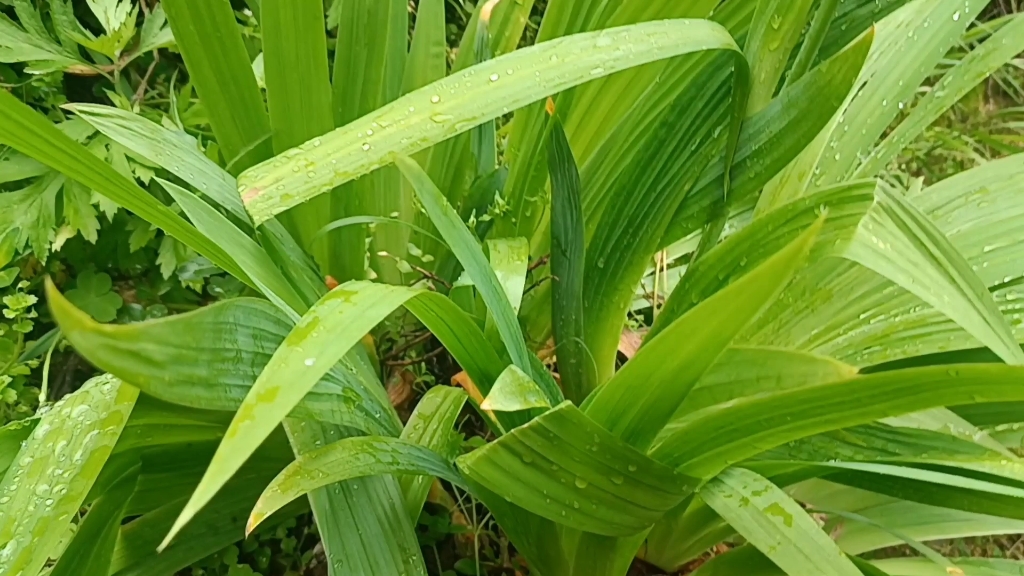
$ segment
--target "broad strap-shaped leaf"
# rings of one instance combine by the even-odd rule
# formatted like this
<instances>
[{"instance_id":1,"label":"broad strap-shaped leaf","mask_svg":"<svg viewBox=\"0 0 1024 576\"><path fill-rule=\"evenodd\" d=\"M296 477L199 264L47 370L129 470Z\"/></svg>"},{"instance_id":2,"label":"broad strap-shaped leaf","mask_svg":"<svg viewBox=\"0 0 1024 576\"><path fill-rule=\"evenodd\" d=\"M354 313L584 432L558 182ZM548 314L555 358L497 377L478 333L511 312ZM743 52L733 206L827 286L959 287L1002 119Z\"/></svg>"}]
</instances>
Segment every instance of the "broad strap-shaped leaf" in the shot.
<instances>
[{"instance_id":1,"label":"broad strap-shaped leaf","mask_svg":"<svg viewBox=\"0 0 1024 576\"><path fill-rule=\"evenodd\" d=\"M568 37L539 44L481 64L408 94L387 106L321 138L304 144L286 160L262 165L244 174L240 180L247 208L258 223L288 208L389 163L394 153L411 154L519 107L586 81L649 62L696 51L713 49L736 50L735 44L722 26L706 21L678 20L648 23ZM298 164L310 168L298 177L291 169Z\"/></svg>"},{"instance_id":2,"label":"broad strap-shaped leaf","mask_svg":"<svg viewBox=\"0 0 1024 576\"><path fill-rule=\"evenodd\" d=\"M116 169L65 134L48 120L5 91L0 91L0 141L10 146L95 191L139 216L208 258L218 266L239 278L246 277L224 250L211 241L167 207L120 173Z\"/></svg>"},{"instance_id":3,"label":"broad strap-shaped leaf","mask_svg":"<svg viewBox=\"0 0 1024 576\"><path fill-rule=\"evenodd\" d=\"M876 182L865 181L835 187L785 205L758 219L721 243L690 267L672 293L656 319L648 338L652 338L690 309L739 278L801 234L807 227L823 215L828 216L809 256L812 262L827 256L841 253L855 236L859 225L876 201Z\"/></svg>"},{"instance_id":4,"label":"broad strap-shaped leaf","mask_svg":"<svg viewBox=\"0 0 1024 576\"><path fill-rule=\"evenodd\" d=\"M199 150L198 143L185 133L172 131L139 115L113 107L90 104L69 104L64 107L73 112L103 134L124 147L127 153L163 167L178 177L194 186L201 192L244 222L248 222L248 216L237 193L235 179Z\"/></svg>"},{"instance_id":5,"label":"broad strap-shaped leaf","mask_svg":"<svg viewBox=\"0 0 1024 576\"><path fill-rule=\"evenodd\" d=\"M445 0L425 0L417 5L415 27L409 47L402 85L402 94L407 93L444 77L447 72L445 9Z\"/></svg>"},{"instance_id":6,"label":"broad strap-shaped leaf","mask_svg":"<svg viewBox=\"0 0 1024 576\"><path fill-rule=\"evenodd\" d=\"M744 53L751 67L751 92L747 107L748 116L761 111L773 98L789 62L791 53L796 46L807 23L809 13L813 3L811 0L759 0L744 47Z\"/></svg>"},{"instance_id":7,"label":"broad strap-shaped leaf","mask_svg":"<svg viewBox=\"0 0 1024 576\"><path fill-rule=\"evenodd\" d=\"M423 300L425 304L409 306L414 315L425 307L425 312L420 318L449 348L468 370L482 367L489 375L500 364L493 350L481 345L482 339L473 339L472 321L451 302L434 293L401 287L353 281L340 286L326 295L308 311L281 344L248 392L236 414L205 476L169 535L165 543L210 499L239 468L260 444L330 369L377 324L399 307L414 299ZM382 422L396 418L388 403L374 415Z\"/></svg>"},{"instance_id":8,"label":"broad strap-shaped leaf","mask_svg":"<svg viewBox=\"0 0 1024 576\"><path fill-rule=\"evenodd\" d=\"M91 506L87 515L78 526L74 538L63 553L50 574L54 576L109 576L111 560L122 519L125 515L125 510L135 490L139 472L139 468L132 468L117 481Z\"/></svg>"},{"instance_id":9,"label":"broad strap-shaped leaf","mask_svg":"<svg viewBox=\"0 0 1024 576\"><path fill-rule=\"evenodd\" d=\"M323 2L319 0L263 0L261 4L263 49L267 99L274 154L279 154L301 143L331 131L335 127L327 49ZM310 246L310 237L332 218L332 197L324 196L285 215L281 221L303 246ZM310 249L323 268L330 262L330 244L321 243Z\"/></svg>"},{"instance_id":10,"label":"broad strap-shaped leaf","mask_svg":"<svg viewBox=\"0 0 1024 576\"><path fill-rule=\"evenodd\" d=\"M308 499L315 517L331 572L367 576L379 574L421 574L425 572L424 561L418 543L413 521L409 518L403 502L401 489L396 478L388 475L353 478L309 492ZM298 421L286 420L284 425L292 445L300 455L313 451L340 438L350 437L351 432L339 427L323 425L309 420ZM360 529L352 530L353 525Z\"/></svg>"},{"instance_id":11,"label":"broad strap-shaped leaf","mask_svg":"<svg viewBox=\"0 0 1024 576\"><path fill-rule=\"evenodd\" d=\"M194 84L206 111L229 172L236 175L243 170L272 156L271 127L261 91L256 81L246 49L229 0L171 0L161 4L166 13L179 49L189 72L190 81Z\"/></svg>"},{"instance_id":12,"label":"broad strap-shaped leaf","mask_svg":"<svg viewBox=\"0 0 1024 576\"><path fill-rule=\"evenodd\" d=\"M426 448L441 455L450 461L455 457L459 444L454 427L467 398L466 393L456 387L436 386L427 391L419 401L402 432L401 439ZM420 475L404 475L399 478L407 510L412 521L416 522L420 516L434 478Z\"/></svg>"},{"instance_id":13,"label":"broad strap-shaped leaf","mask_svg":"<svg viewBox=\"0 0 1024 576\"><path fill-rule=\"evenodd\" d=\"M292 450L285 435L278 430L259 450L256 455L198 517L196 522L186 528L182 537L158 553L157 547L184 505L188 492L193 488L209 462L214 446L198 445L179 447L143 458L143 467L137 492L148 492L148 497L158 506L122 526L112 560L111 573L123 576L151 576L155 574L174 574L238 541L244 533L245 519L263 488L292 459ZM301 500L295 502L263 524L269 530L283 521L309 511L308 502ZM183 489L173 484L182 480L189 482Z\"/></svg>"},{"instance_id":14,"label":"broad strap-shaped leaf","mask_svg":"<svg viewBox=\"0 0 1024 576\"><path fill-rule=\"evenodd\" d=\"M491 390L480 405L481 409L491 411L509 412L539 408L549 408L550 404L543 391L528 375L517 367L513 365L506 368L495 382Z\"/></svg>"},{"instance_id":15,"label":"broad strap-shaped leaf","mask_svg":"<svg viewBox=\"0 0 1024 576\"><path fill-rule=\"evenodd\" d=\"M762 188L810 144L844 101L853 86L874 41L873 32L869 31L845 49L813 69L799 81L785 87L762 111L747 119L742 130L732 171L729 206L736 207L758 200ZM699 229L706 220L724 185L722 165L713 162L705 171L687 201L679 207L662 239L661 246L666 246Z\"/></svg>"},{"instance_id":16,"label":"broad strap-shaped leaf","mask_svg":"<svg viewBox=\"0 0 1024 576\"><path fill-rule=\"evenodd\" d=\"M90 362L132 383L150 395L171 403L206 410L236 411L275 351L285 339L293 325L281 310L266 301L244 298L218 303L193 312L145 322L122 325L98 323L74 307L53 287L48 288L48 303L66 338ZM383 390L376 386L367 386L354 376L355 369L348 366L328 372L295 409L292 415L335 423L378 434L398 434L400 422L388 409L389 403Z\"/></svg>"},{"instance_id":17,"label":"broad strap-shaped leaf","mask_svg":"<svg viewBox=\"0 0 1024 576\"><path fill-rule=\"evenodd\" d=\"M89 381L78 391L55 403L41 419L0 483L0 574L37 573L44 565L49 555L78 511L111 452L138 396L138 390L110 376L100 376Z\"/></svg>"},{"instance_id":18,"label":"broad strap-shaped leaf","mask_svg":"<svg viewBox=\"0 0 1024 576\"><path fill-rule=\"evenodd\" d=\"M862 223L855 239L845 250L844 256L890 279L945 314L994 351L1007 363L1024 365L1024 354L986 285L973 271L970 264L928 216L900 193L880 184L878 202Z\"/></svg>"},{"instance_id":19,"label":"broad strap-shaped leaf","mask_svg":"<svg viewBox=\"0 0 1024 576\"><path fill-rule=\"evenodd\" d=\"M999 357L976 350L984 345L944 314L922 302L921 298L858 264L838 259L825 259L814 264L798 276L777 303L764 313L743 337L744 343L809 350L864 367L938 353L950 354L944 362L993 361ZM1002 314L1013 328L1016 341L1024 339L1024 311L1019 301L1024 295L1017 278L1021 275L1019 263L1024 256L1024 244L1009 240L1024 232L1024 203L1020 203L1021 177L1024 173L1024 155L1015 155L980 166L921 190L912 189L907 196L939 229L971 265L971 270L985 283L998 305ZM957 360L952 353L973 355L977 358Z\"/></svg>"},{"instance_id":20,"label":"broad strap-shaped leaf","mask_svg":"<svg viewBox=\"0 0 1024 576\"><path fill-rule=\"evenodd\" d=\"M893 531L919 541L1016 533L1024 526L1024 521L972 513L926 505L871 493L821 480L812 480L791 488L791 494L798 500L814 508L842 509L867 519L871 523L848 517L833 518L826 524L825 530L834 532L837 544L848 554L858 554L902 544L903 539L896 536Z\"/></svg>"},{"instance_id":21,"label":"broad strap-shaped leaf","mask_svg":"<svg viewBox=\"0 0 1024 576\"><path fill-rule=\"evenodd\" d=\"M708 477L733 464L792 440L938 406L1017 400L1024 397L1024 390L1015 384L1024 374L1024 369L1012 366L979 364L917 368L862 376L785 391L744 398L700 412L670 435L662 438L652 452L653 457L672 466L681 467L688 475ZM696 437L706 439L697 445L690 440Z\"/></svg>"},{"instance_id":22,"label":"broad strap-shaped leaf","mask_svg":"<svg viewBox=\"0 0 1024 576\"><path fill-rule=\"evenodd\" d=\"M824 221L820 219L801 235L749 273L704 301L670 325L659 335L653 339L606 384L596 390L584 405L585 414L637 449L646 450L686 397L698 380L734 338L782 289L805 260Z\"/></svg>"},{"instance_id":23,"label":"broad strap-shaped leaf","mask_svg":"<svg viewBox=\"0 0 1024 576\"><path fill-rule=\"evenodd\" d=\"M562 125L557 118L553 119L548 145L548 164L551 180L551 255L552 295L551 299L552 327L558 361L559 376L567 398L578 404L596 387L596 372L584 344L583 288L585 259L585 233L581 203L581 188L579 172Z\"/></svg>"},{"instance_id":24,"label":"broad strap-shaped leaf","mask_svg":"<svg viewBox=\"0 0 1024 576\"><path fill-rule=\"evenodd\" d=\"M462 484L460 478L447 460L433 451L405 440L384 437L365 436L340 440L316 450L303 454L287 467L269 484L250 515L246 529L247 535L267 517L291 501L317 488L345 480L382 474L410 474L436 476L457 484Z\"/></svg>"},{"instance_id":25,"label":"broad strap-shaped leaf","mask_svg":"<svg viewBox=\"0 0 1024 576\"><path fill-rule=\"evenodd\" d=\"M872 565L883 571L883 575L894 576L947 576L951 574L946 568L937 565L927 558L893 558L872 561ZM1024 563L1016 560L993 558L956 558L955 565L964 574L983 574L987 576L1014 576L1024 569Z\"/></svg>"},{"instance_id":26,"label":"broad strap-shaped leaf","mask_svg":"<svg viewBox=\"0 0 1024 576\"><path fill-rule=\"evenodd\" d=\"M748 541L787 573L792 575L819 574L826 576L860 576L860 572L799 504L777 486L757 474L741 468L729 468L701 487L699 496L724 518Z\"/></svg>"},{"instance_id":27,"label":"broad strap-shaped leaf","mask_svg":"<svg viewBox=\"0 0 1024 576\"><path fill-rule=\"evenodd\" d=\"M660 516L683 500L693 488L691 480L655 462L612 435L567 401L482 448L457 459L458 468L474 482L481 484L517 506L554 522L584 531L611 536L631 536L652 525Z\"/></svg>"},{"instance_id":28,"label":"broad strap-shaped leaf","mask_svg":"<svg viewBox=\"0 0 1024 576\"><path fill-rule=\"evenodd\" d=\"M741 347L731 347L726 349L701 377L673 416L673 421L666 426L661 435L667 434L679 419L709 406L720 404L747 396L850 378L857 374L856 368L826 357L803 352L771 348Z\"/></svg>"}]
</instances>

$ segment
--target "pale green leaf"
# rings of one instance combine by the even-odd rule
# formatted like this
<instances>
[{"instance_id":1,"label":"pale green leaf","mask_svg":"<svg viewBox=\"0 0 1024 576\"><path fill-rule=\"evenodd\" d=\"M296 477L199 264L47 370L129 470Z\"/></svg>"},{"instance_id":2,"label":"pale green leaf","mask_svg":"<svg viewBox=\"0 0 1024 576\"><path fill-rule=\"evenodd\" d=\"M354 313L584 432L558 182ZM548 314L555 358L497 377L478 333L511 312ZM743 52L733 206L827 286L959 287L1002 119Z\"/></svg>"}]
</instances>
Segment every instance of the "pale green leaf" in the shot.
<instances>
[{"instance_id":1,"label":"pale green leaf","mask_svg":"<svg viewBox=\"0 0 1024 576\"><path fill-rule=\"evenodd\" d=\"M753 545L787 573L793 575L818 574L825 576L860 576L860 572L799 504L778 487L757 474L741 468L729 468L701 487L699 495Z\"/></svg>"},{"instance_id":2,"label":"pale green leaf","mask_svg":"<svg viewBox=\"0 0 1024 576\"><path fill-rule=\"evenodd\" d=\"M513 365L505 369L495 382L489 393L480 405L480 409L492 411L508 412L538 408L549 408L551 405L544 393L536 383L524 372L517 367Z\"/></svg>"},{"instance_id":3,"label":"pale green leaf","mask_svg":"<svg viewBox=\"0 0 1024 576\"><path fill-rule=\"evenodd\" d=\"M80 507L112 450L138 396L138 390L109 376L101 376L90 381L78 391L55 403L40 421L0 483L0 541L3 545L0 557L0 574L36 573L42 568L48 556Z\"/></svg>"}]
</instances>

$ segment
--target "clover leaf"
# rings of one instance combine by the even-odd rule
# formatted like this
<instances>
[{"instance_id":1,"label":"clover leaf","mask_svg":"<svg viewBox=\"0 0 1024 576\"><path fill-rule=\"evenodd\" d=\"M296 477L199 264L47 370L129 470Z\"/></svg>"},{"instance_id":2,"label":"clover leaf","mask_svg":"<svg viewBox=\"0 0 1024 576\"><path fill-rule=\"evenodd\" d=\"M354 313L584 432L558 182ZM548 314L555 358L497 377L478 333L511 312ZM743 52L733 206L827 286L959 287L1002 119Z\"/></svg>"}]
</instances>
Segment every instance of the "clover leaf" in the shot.
<instances>
[{"instance_id":1,"label":"clover leaf","mask_svg":"<svg viewBox=\"0 0 1024 576\"><path fill-rule=\"evenodd\" d=\"M110 276L105 273L98 273L90 271L79 273L76 284L76 288L69 291L65 295L67 299L80 309L86 312L99 322L109 322L115 319L118 311L124 304L122 297L116 293L111 291L112 283Z\"/></svg>"}]
</instances>

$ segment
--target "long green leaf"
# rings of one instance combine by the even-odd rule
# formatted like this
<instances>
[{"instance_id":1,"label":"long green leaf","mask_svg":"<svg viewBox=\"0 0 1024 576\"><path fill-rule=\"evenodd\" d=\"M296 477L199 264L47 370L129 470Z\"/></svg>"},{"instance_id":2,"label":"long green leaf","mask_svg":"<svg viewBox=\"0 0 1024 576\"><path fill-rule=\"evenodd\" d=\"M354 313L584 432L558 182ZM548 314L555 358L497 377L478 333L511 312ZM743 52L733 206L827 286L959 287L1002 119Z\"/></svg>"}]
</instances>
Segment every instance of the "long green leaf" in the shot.
<instances>
[{"instance_id":1,"label":"long green leaf","mask_svg":"<svg viewBox=\"0 0 1024 576\"><path fill-rule=\"evenodd\" d=\"M860 576L860 572L809 516L804 509L781 489L757 474L741 468L729 468L701 488L700 496L754 546L790 575L819 574L825 576Z\"/></svg>"},{"instance_id":2,"label":"long green leaf","mask_svg":"<svg viewBox=\"0 0 1024 576\"><path fill-rule=\"evenodd\" d=\"M736 50L735 44L724 29L710 22L678 20L641 24L555 40L480 64L458 75L424 87L320 139L305 143L293 156L254 168L242 176L243 200L256 221L261 222L279 212L389 163L396 152L407 154L416 152L511 110L583 82L651 61L696 51L712 49ZM297 179L292 169L303 164L308 170ZM627 43L632 46L632 50L620 50ZM516 81L515 73L526 82Z\"/></svg>"},{"instance_id":3,"label":"long green leaf","mask_svg":"<svg viewBox=\"0 0 1024 576\"><path fill-rule=\"evenodd\" d=\"M809 0L788 1L784 0L759 0L744 48L745 56L751 64L752 83L750 96L747 107L748 116L759 112L771 101L779 85L790 58L791 52L796 46L807 23L808 15L813 2Z\"/></svg>"},{"instance_id":4,"label":"long green leaf","mask_svg":"<svg viewBox=\"0 0 1024 576\"><path fill-rule=\"evenodd\" d=\"M533 373L527 348L514 310L502 286L472 234L458 215L420 166L409 157L398 157L394 158L399 168L412 185L421 203L441 235L448 244L469 275L488 308L503 342L514 364L529 375ZM551 397L551 402L558 402L561 398Z\"/></svg>"},{"instance_id":5,"label":"long green leaf","mask_svg":"<svg viewBox=\"0 0 1024 576\"><path fill-rule=\"evenodd\" d=\"M551 211L552 229L551 234L552 314L552 325L559 364L559 375L567 398L578 404L596 387L596 375L592 359L587 353L584 343L583 289L585 258L585 234L580 196L581 192L580 178L576 162L560 122L556 118L553 122L548 146L548 162L552 188Z\"/></svg>"},{"instance_id":6,"label":"long green leaf","mask_svg":"<svg viewBox=\"0 0 1024 576\"><path fill-rule=\"evenodd\" d=\"M301 143L331 131L335 128L327 53L327 43L322 0L263 0L261 4L263 41L268 106L274 153L279 154ZM331 219L332 198L324 196L287 214L282 221L303 246L309 246L312 235ZM323 268L330 262L330 245L320 243L314 253Z\"/></svg>"},{"instance_id":7,"label":"long green leaf","mask_svg":"<svg viewBox=\"0 0 1024 576\"><path fill-rule=\"evenodd\" d=\"M660 443L651 454L660 461L682 467L689 475L703 476L715 473L735 463L795 439L938 406L980 403L1019 399L1024 393L1015 384L1023 373L1021 368L1002 365L956 365L910 369L869 375L786 391L740 399L734 402L705 410ZM699 445L689 441L694 437L705 438Z\"/></svg>"},{"instance_id":8,"label":"long green leaf","mask_svg":"<svg viewBox=\"0 0 1024 576\"><path fill-rule=\"evenodd\" d=\"M277 349L293 326L287 316L268 302L252 299L236 299L206 307L197 311L152 321L123 325L98 323L76 308L52 287L48 289L48 303L66 338L90 362L132 383L150 395L168 402L205 410L236 411ZM353 370L346 367L328 372L293 411L291 415L339 424L376 434L398 433L400 424L387 410L388 402L383 390L366 386L351 375Z\"/></svg>"},{"instance_id":9,"label":"long green leaf","mask_svg":"<svg viewBox=\"0 0 1024 576\"><path fill-rule=\"evenodd\" d=\"M218 246L153 197L122 175L110 165L70 138L46 119L5 91L0 91L0 141L64 174L141 217L205 256L221 268L240 278L246 278L231 258Z\"/></svg>"},{"instance_id":10,"label":"long green leaf","mask_svg":"<svg viewBox=\"0 0 1024 576\"><path fill-rule=\"evenodd\" d=\"M709 298L665 329L660 335L652 340L605 385L597 389L584 405L587 415L633 446L645 451L701 376L744 327L781 291L804 261L824 221L820 219L806 231L762 264L726 288Z\"/></svg>"},{"instance_id":11,"label":"long green leaf","mask_svg":"<svg viewBox=\"0 0 1024 576\"><path fill-rule=\"evenodd\" d=\"M197 143L184 133L174 132L138 115L112 107L89 104L69 104L64 107L73 112L106 136L124 147L129 154L159 165L192 185L244 222L249 220L237 192L235 180L200 151Z\"/></svg>"},{"instance_id":12,"label":"long green leaf","mask_svg":"<svg viewBox=\"0 0 1024 576\"><path fill-rule=\"evenodd\" d=\"M488 355L478 339L472 349L465 338L474 334L466 325L473 322L445 299L435 294L402 287L351 281L330 292L308 311L279 347L252 386L234 417L226 435L202 481L166 539L165 544L199 511L240 467L259 445L331 368L377 324L396 309L414 298L426 303L409 307L415 313L425 308L426 312L421 318L449 346L456 358L464 358L467 369L481 367L489 374L493 372L496 359L492 349ZM390 404L378 408L374 416L382 422L396 418ZM434 301L448 302L448 307Z\"/></svg>"},{"instance_id":13,"label":"long green leaf","mask_svg":"<svg viewBox=\"0 0 1024 576\"><path fill-rule=\"evenodd\" d=\"M460 477L446 460L433 451L404 440L382 437L365 436L345 439L304 454L286 468L269 484L250 515L245 532L250 532L267 517L291 501L315 489L340 481L381 474L411 474L435 476L461 485Z\"/></svg>"},{"instance_id":14,"label":"long green leaf","mask_svg":"<svg viewBox=\"0 0 1024 576\"><path fill-rule=\"evenodd\" d=\"M483 485L512 503L549 520L577 529L609 536L632 536L652 525L660 516L683 500L693 488L691 480L655 462L613 436L567 401L486 446L457 459L458 468L472 481Z\"/></svg>"},{"instance_id":15,"label":"long green leaf","mask_svg":"<svg viewBox=\"0 0 1024 576\"><path fill-rule=\"evenodd\" d=\"M1017 16L1005 24L987 40L952 67L917 104L909 116L887 135L884 141L875 147L857 171L858 176L872 176L881 171L890 161L948 109L963 98L967 93L1006 63L1024 50L1024 18Z\"/></svg>"},{"instance_id":16,"label":"long green leaf","mask_svg":"<svg viewBox=\"0 0 1024 576\"><path fill-rule=\"evenodd\" d=\"M444 0L423 0L417 7L415 27L410 44L402 85L402 93L408 93L444 77L447 72L445 9Z\"/></svg>"},{"instance_id":17,"label":"long green leaf","mask_svg":"<svg viewBox=\"0 0 1024 576\"><path fill-rule=\"evenodd\" d=\"M185 61L191 82L195 85L221 148L229 172L236 174L272 155L271 127L261 92L257 84L245 46L229 0L170 0L160 4L166 12L178 47Z\"/></svg>"},{"instance_id":18,"label":"long green leaf","mask_svg":"<svg viewBox=\"0 0 1024 576\"><path fill-rule=\"evenodd\" d=\"M841 253L854 237L860 223L874 203L876 184L872 182L859 182L832 188L778 208L724 241L695 263L676 286L658 317L648 337L651 338L702 301L745 274L746 270L758 265L765 259L787 244L823 214L828 216L811 252L810 261L816 261L827 256Z\"/></svg>"},{"instance_id":19,"label":"long green leaf","mask_svg":"<svg viewBox=\"0 0 1024 576\"><path fill-rule=\"evenodd\" d=\"M199 230L229 253L242 270L247 274L246 280L255 285L275 304L294 319L298 318L296 311L303 311L306 307L302 299L264 250L253 240L212 207L188 191L168 181L157 179L189 217Z\"/></svg>"},{"instance_id":20,"label":"long green leaf","mask_svg":"<svg viewBox=\"0 0 1024 576\"><path fill-rule=\"evenodd\" d=\"M970 264L928 216L903 195L880 185L878 203L861 225L856 238L845 251L844 256L892 280L948 316L994 351L1007 363L1024 365L1024 353L1014 337L1012 330L983 281L973 271Z\"/></svg>"},{"instance_id":21,"label":"long green leaf","mask_svg":"<svg viewBox=\"0 0 1024 576\"><path fill-rule=\"evenodd\" d=\"M454 458L457 447L457 438L454 428L458 417L467 398L464 392L456 388L441 386L432 388L420 399L401 434L401 439L426 448L438 453L450 460ZM407 511L412 521L418 521L434 478L420 475L406 475L399 478Z\"/></svg>"},{"instance_id":22,"label":"long green leaf","mask_svg":"<svg viewBox=\"0 0 1024 576\"><path fill-rule=\"evenodd\" d=\"M781 174L765 188L765 197L782 204L812 190L848 180L879 138L906 105L949 48L954 46L968 26L981 12L989 0L939 0L931 2L911 2L881 21L876 28L876 40L863 70L850 96L816 140Z\"/></svg>"},{"instance_id":23,"label":"long green leaf","mask_svg":"<svg viewBox=\"0 0 1024 576\"><path fill-rule=\"evenodd\" d=\"M0 544L0 574L37 573L79 509L110 454L138 396L138 390L109 376L101 376L90 381L78 391L57 402L42 418L0 483Z\"/></svg>"}]
</instances>

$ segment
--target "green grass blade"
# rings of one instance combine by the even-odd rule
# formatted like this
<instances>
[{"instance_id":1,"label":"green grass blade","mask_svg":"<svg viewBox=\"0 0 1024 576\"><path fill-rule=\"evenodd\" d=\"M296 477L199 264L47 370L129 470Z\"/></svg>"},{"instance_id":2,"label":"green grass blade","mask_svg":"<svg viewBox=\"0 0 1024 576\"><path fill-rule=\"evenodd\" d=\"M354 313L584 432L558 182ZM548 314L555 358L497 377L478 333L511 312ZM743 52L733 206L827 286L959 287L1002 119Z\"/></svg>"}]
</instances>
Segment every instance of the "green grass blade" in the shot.
<instances>
[{"instance_id":1,"label":"green grass blade","mask_svg":"<svg viewBox=\"0 0 1024 576\"><path fill-rule=\"evenodd\" d=\"M409 157L396 157L395 163L412 185L421 203L437 229L461 263L485 302L503 342L514 364L528 374L532 374L528 351L514 310L499 281L472 234L458 215L420 166Z\"/></svg>"},{"instance_id":2,"label":"green grass blade","mask_svg":"<svg viewBox=\"0 0 1024 576\"><path fill-rule=\"evenodd\" d=\"M649 341L608 383L597 389L584 405L587 415L632 446L645 451L662 428L669 420L701 376L736 336L782 290L805 260L822 224L821 219L769 259L734 283L712 296L670 325L658 336Z\"/></svg>"},{"instance_id":3,"label":"green grass blade","mask_svg":"<svg viewBox=\"0 0 1024 576\"><path fill-rule=\"evenodd\" d=\"M138 390L110 376L100 376L89 381L78 391L57 402L42 418L0 483L3 505L0 509L0 542L4 543L3 556L0 560L0 574L37 573L42 568L71 521L73 515L79 510L117 441L138 396ZM52 474L57 468L65 471L56 477Z\"/></svg>"},{"instance_id":4,"label":"green grass blade","mask_svg":"<svg viewBox=\"0 0 1024 576\"><path fill-rule=\"evenodd\" d=\"M97 323L86 314L76 309L52 287L48 287L48 304L64 335L80 354L95 365L131 381L148 395L176 404L204 410L236 411L293 325L287 316L269 302L252 299L236 299L206 307L200 310L153 321L123 325ZM359 382L347 369L329 372L303 399L292 415L346 426L376 434L398 433L400 425L397 419L381 419L376 415L386 413L387 400L382 390Z\"/></svg>"},{"instance_id":5,"label":"green grass blade","mask_svg":"<svg viewBox=\"0 0 1024 576\"><path fill-rule=\"evenodd\" d=\"M310 452L305 453L284 469L266 488L250 515L246 528L247 535L267 517L291 501L313 490L333 483L351 479L382 474L407 474L435 476L460 485L461 479L450 463L433 451L405 440L384 437L364 436L341 440Z\"/></svg>"},{"instance_id":6,"label":"green grass blade","mask_svg":"<svg viewBox=\"0 0 1024 576\"><path fill-rule=\"evenodd\" d=\"M261 92L256 82L237 22L228 0L170 0L161 4L166 12L178 47L189 71L190 81L195 85L209 118L229 172L236 174L249 167L272 156L271 127Z\"/></svg>"},{"instance_id":7,"label":"green grass blade","mask_svg":"<svg viewBox=\"0 0 1024 576\"><path fill-rule=\"evenodd\" d=\"M584 333L583 289L585 258L585 234L580 196L581 190L580 178L575 159L560 122L556 118L553 122L548 146L548 163L552 187L551 222L552 325L559 365L559 374L566 397L578 405L596 386L596 375L593 362L584 345Z\"/></svg>"},{"instance_id":8,"label":"green grass blade","mask_svg":"<svg viewBox=\"0 0 1024 576\"><path fill-rule=\"evenodd\" d=\"M139 216L208 258L224 270L240 278L246 277L227 253L163 204L123 176L109 164L66 135L49 121L5 91L0 91L0 141L68 176Z\"/></svg>"},{"instance_id":9,"label":"green grass blade","mask_svg":"<svg viewBox=\"0 0 1024 576\"><path fill-rule=\"evenodd\" d=\"M683 500L693 487L689 479L658 464L616 438L569 403L564 403L489 444L456 460L459 469L470 479L505 497L511 503L554 522L577 529L609 536L632 536L652 525L663 514Z\"/></svg>"},{"instance_id":10,"label":"green grass blade","mask_svg":"<svg viewBox=\"0 0 1024 576\"><path fill-rule=\"evenodd\" d=\"M157 179L160 184L174 199L200 231L230 254L234 260L247 276L241 280L254 285L269 299L295 320L299 319L297 312L305 310L306 306L303 300L265 251L253 240L207 203L188 191L168 181Z\"/></svg>"},{"instance_id":11,"label":"green grass blade","mask_svg":"<svg viewBox=\"0 0 1024 576\"><path fill-rule=\"evenodd\" d=\"M787 573L792 575L817 574L824 576L860 576L860 572L801 506L781 489L757 474L740 468L732 468L723 472L701 488L700 497L732 525L748 541Z\"/></svg>"},{"instance_id":12,"label":"green grass blade","mask_svg":"<svg viewBox=\"0 0 1024 576\"><path fill-rule=\"evenodd\" d=\"M752 116L763 109L773 98L789 62L791 53L796 46L805 28L813 1L809 0L788 1L784 0L759 0L744 48L744 53L751 67L752 84L746 111L748 116Z\"/></svg>"},{"instance_id":13,"label":"green grass blade","mask_svg":"<svg viewBox=\"0 0 1024 576\"><path fill-rule=\"evenodd\" d=\"M974 88L1014 57L1024 51L1024 18L1015 16L988 39L950 69L936 84L937 88L930 91L922 97L908 117L886 136L885 140L876 146L869 156L857 170L858 176L872 176L883 170L889 162L947 110L958 102Z\"/></svg>"},{"instance_id":14,"label":"green grass blade","mask_svg":"<svg viewBox=\"0 0 1024 576\"><path fill-rule=\"evenodd\" d=\"M401 439L426 448L453 460L459 447L458 436L455 430L456 422L467 398L466 394L458 388L437 386L427 391L419 401L402 432ZM414 522L418 521L434 478L420 475L404 475L398 479L404 498L405 506L410 518Z\"/></svg>"},{"instance_id":15,"label":"green grass blade","mask_svg":"<svg viewBox=\"0 0 1024 576\"><path fill-rule=\"evenodd\" d=\"M707 409L661 441L651 454L660 461L681 467L689 474L699 476L712 475L728 466L792 440L816 434L939 406L1018 400L1024 393L1011 383L1018 382L1022 373L1019 367L980 364L930 367L880 373L737 400L733 403ZM694 434L707 440L697 446L689 440Z\"/></svg>"},{"instance_id":16,"label":"green grass blade","mask_svg":"<svg viewBox=\"0 0 1024 576\"><path fill-rule=\"evenodd\" d=\"M1008 364L1024 364L1024 354L988 288L972 269L971 265L928 216L901 194L884 186L879 187L879 200L862 223L854 240L845 251L844 256L890 279L945 314L994 351Z\"/></svg>"},{"instance_id":17,"label":"green grass blade","mask_svg":"<svg viewBox=\"0 0 1024 576\"><path fill-rule=\"evenodd\" d=\"M69 104L64 107L73 112L110 139L125 147L130 153L162 167L191 185L244 222L248 222L248 216L237 192L235 179L218 166L199 150L197 143L185 134L169 130L136 114L112 107L89 104Z\"/></svg>"},{"instance_id":18,"label":"green grass blade","mask_svg":"<svg viewBox=\"0 0 1024 576\"><path fill-rule=\"evenodd\" d=\"M436 82L409 94L381 109L323 137L319 147L313 141L304 144L295 155L277 166L269 164L251 170L239 180L244 187L243 200L256 221L260 222L286 209L391 162L393 153L414 153L511 110L586 81L651 61L707 49L737 50L734 42L722 27L711 22L679 20L642 24L564 38L521 50L475 66L459 75ZM291 167L301 164L311 169L297 178ZM527 82L518 82L507 73L509 69L525 78ZM620 45L630 42L634 50L618 52Z\"/></svg>"},{"instance_id":19,"label":"green grass blade","mask_svg":"<svg viewBox=\"0 0 1024 576\"><path fill-rule=\"evenodd\" d=\"M49 574L53 576L109 576L111 559L125 510L136 488L139 472L139 468L133 468L117 481L97 500L91 506L88 513L78 526L74 537Z\"/></svg>"}]
</instances>

